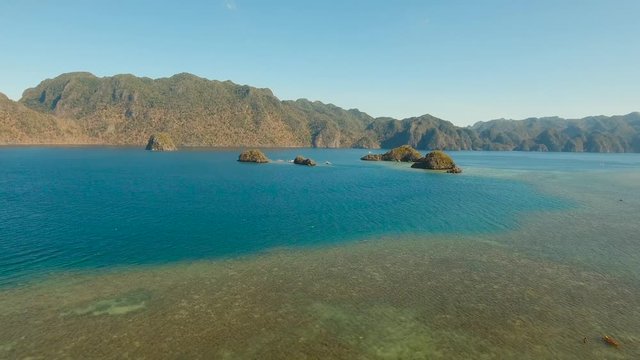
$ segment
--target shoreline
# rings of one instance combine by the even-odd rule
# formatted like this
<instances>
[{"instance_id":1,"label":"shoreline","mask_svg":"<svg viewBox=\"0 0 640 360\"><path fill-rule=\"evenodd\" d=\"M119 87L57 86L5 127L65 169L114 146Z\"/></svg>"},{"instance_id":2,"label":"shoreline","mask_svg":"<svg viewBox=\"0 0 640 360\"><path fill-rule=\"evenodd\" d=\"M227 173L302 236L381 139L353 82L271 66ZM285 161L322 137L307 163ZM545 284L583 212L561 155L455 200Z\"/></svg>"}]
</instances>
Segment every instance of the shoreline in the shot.
<instances>
[{"instance_id":1,"label":"shoreline","mask_svg":"<svg viewBox=\"0 0 640 360\"><path fill-rule=\"evenodd\" d=\"M331 148L307 146L272 146L250 145L218 146L202 146L198 145L192 146L179 145L178 150L169 152L212 150L210 151L233 151L251 148L267 149L267 151L278 150L312 149L315 150L358 150L376 152L384 152L392 148L369 148L341 147ZM1 143L0 149L25 148L91 148L139 149L146 151L146 144L112 144L86 143L17 143L11 144ZM640 155L640 152L590 152L584 151L580 152L560 151L533 151L511 150L449 150L445 149L444 152L467 153L494 153L498 154L505 153L530 154L583 154ZM419 151L430 151L433 149L416 149Z\"/></svg>"}]
</instances>

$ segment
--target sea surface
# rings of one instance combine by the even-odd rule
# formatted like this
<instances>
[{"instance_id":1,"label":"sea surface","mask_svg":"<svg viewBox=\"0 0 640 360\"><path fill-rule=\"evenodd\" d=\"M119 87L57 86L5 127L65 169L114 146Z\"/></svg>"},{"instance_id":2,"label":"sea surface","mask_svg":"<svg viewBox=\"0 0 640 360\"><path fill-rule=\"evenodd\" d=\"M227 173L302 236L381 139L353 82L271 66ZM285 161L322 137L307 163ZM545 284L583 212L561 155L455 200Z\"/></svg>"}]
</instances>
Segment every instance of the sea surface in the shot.
<instances>
[{"instance_id":1,"label":"sea surface","mask_svg":"<svg viewBox=\"0 0 640 360\"><path fill-rule=\"evenodd\" d=\"M368 150L296 149L268 149L269 164L237 163L238 149L196 149L158 154L132 148L72 148L0 147L0 325L0 358L190 358L491 359L513 358L640 359L640 154L597 154L498 152L450 152L464 172L456 175L409 168L409 164L359 161ZM287 161L299 154L316 159L317 167L298 166ZM621 345L615 348L601 341L604 334L614 337Z\"/></svg>"}]
</instances>

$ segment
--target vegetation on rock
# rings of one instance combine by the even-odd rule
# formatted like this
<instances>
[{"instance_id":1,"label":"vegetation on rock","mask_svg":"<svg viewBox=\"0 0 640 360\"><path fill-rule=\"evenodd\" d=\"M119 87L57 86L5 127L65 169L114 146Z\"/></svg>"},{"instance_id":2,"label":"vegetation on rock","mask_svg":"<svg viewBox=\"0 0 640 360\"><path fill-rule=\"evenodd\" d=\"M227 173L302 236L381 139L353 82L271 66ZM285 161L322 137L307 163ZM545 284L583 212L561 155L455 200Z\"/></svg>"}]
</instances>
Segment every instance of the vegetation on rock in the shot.
<instances>
[{"instance_id":1,"label":"vegetation on rock","mask_svg":"<svg viewBox=\"0 0 640 360\"><path fill-rule=\"evenodd\" d=\"M421 156L421 154L409 145L402 145L387 152L383 154L369 154L361 158L361 160L372 161L391 161L412 162L417 161Z\"/></svg>"},{"instance_id":2,"label":"vegetation on rock","mask_svg":"<svg viewBox=\"0 0 640 360\"><path fill-rule=\"evenodd\" d=\"M301 165L312 166L316 166L316 162L313 160L309 158L305 158L299 155L293 160L294 164Z\"/></svg>"},{"instance_id":3,"label":"vegetation on rock","mask_svg":"<svg viewBox=\"0 0 640 360\"><path fill-rule=\"evenodd\" d=\"M173 151L178 150L170 136L166 133L157 133L159 134L154 134L150 137L147 145L145 150L158 151Z\"/></svg>"},{"instance_id":4,"label":"vegetation on rock","mask_svg":"<svg viewBox=\"0 0 640 360\"><path fill-rule=\"evenodd\" d=\"M456 165L451 157L447 154L442 151L436 150L427 154L426 156L419 159L410 167L415 168L438 170L453 170L450 172L462 172Z\"/></svg>"},{"instance_id":5,"label":"vegetation on rock","mask_svg":"<svg viewBox=\"0 0 640 360\"><path fill-rule=\"evenodd\" d=\"M252 149L242 152L239 156L239 157L238 161L243 162L266 163L270 162L269 161L269 160L264 153L257 149Z\"/></svg>"},{"instance_id":6,"label":"vegetation on rock","mask_svg":"<svg viewBox=\"0 0 640 360\"><path fill-rule=\"evenodd\" d=\"M361 158L361 160L370 161L382 161L382 154L367 154Z\"/></svg>"}]
</instances>

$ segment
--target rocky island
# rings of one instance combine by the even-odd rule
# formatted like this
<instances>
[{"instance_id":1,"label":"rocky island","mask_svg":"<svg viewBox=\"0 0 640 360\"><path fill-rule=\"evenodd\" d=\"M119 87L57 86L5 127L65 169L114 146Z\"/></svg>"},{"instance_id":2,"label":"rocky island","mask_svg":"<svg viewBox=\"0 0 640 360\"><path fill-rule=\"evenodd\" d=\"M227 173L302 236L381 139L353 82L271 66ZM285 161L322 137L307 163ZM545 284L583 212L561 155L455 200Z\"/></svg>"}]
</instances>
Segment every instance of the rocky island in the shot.
<instances>
[{"instance_id":1,"label":"rocky island","mask_svg":"<svg viewBox=\"0 0 640 360\"><path fill-rule=\"evenodd\" d=\"M269 161L269 160L264 153L257 149L251 149L243 152L239 155L238 161L241 162L266 163L270 162Z\"/></svg>"},{"instance_id":2,"label":"rocky island","mask_svg":"<svg viewBox=\"0 0 640 360\"><path fill-rule=\"evenodd\" d=\"M361 158L361 160L370 161L389 161L410 162L414 162L421 158L421 154L419 152L409 145L403 145L393 149L383 154L369 154Z\"/></svg>"},{"instance_id":3,"label":"rocky island","mask_svg":"<svg viewBox=\"0 0 640 360\"><path fill-rule=\"evenodd\" d=\"M149 139L145 150L156 151L174 151L178 150L170 136L166 133L159 133L157 134L153 134Z\"/></svg>"},{"instance_id":4,"label":"rocky island","mask_svg":"<svg viewBox=\"0 0 640 360\"><path fill-rule=\"evenodd\" d=\"M438 150L434 150L426 155L426 156L418 159L411 167L416 168L434 170L445 170L449 173L461 173L462 169L458 167L450 156L442 151Z\"/></svg>"},{"instance_id":5,"label":"rocky island","mask_svg":"<svg viewBox=\"0 0 640 360\"><path fill-rule=\"evenodd\" d=\"M316 166L316 162L313 160L309 158L305 158L299 155L294 159L293 163L298 165L315 166Z\"/></svg>"},{"instance_id":6,"label":"rocky island","mask_svg":"<svg viewBox=\"0 0 640 360\"><path fill-rule=\"evenodd\" d=\"M383 154L369 154L361 158L361 160L370 161L386 161L409 162L413 162L411 167L414 168L434 170L444 170L448 173L461 173L462 169L458 167L449 155L440 150L435 150L422 157L419 152L409 145L402 145Z\"/></svg>"}]
</instances>

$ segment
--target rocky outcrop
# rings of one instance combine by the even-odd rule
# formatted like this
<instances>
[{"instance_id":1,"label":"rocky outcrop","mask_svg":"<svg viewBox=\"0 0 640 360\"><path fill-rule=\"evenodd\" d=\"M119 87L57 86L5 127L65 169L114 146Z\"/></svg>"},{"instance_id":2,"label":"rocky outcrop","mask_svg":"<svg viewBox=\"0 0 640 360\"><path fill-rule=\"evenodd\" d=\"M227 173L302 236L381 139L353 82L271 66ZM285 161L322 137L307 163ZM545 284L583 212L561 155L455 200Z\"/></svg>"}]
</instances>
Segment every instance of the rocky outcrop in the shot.
<instances>
[{"instance_id":1,"label":"rocky outcrop","mask_svg":"<svg viewBox=\"0 0 640 360\"><path fill-rule=\"evenodd\" d=\"M251 149L245 151L240 154L238 161L241 162L266 163L270 162L269 161L269 160L264 153L257 149Z\"/></svg>"},{"instance_id":2,"label":"rocky outcrop","mask_svg":"<svg viewBox=\"0 0 640 360\"><path fill-rule=\"evenodd\" d=\"M447 154L438 150L436 150L429 153L424 157L417 160L411 167L413 168L417 168L435 170L445 170L457 173L461 172L461 169L458 168L451 157Z\"/></svg>"},{"instance_id":3,"label":"rocky outcrop","mask_svg":"<svg viewBox=\"0 0 640 360\"><path fill-rule=\"evenodd\" d=\"M178 149L169 135L165 133L159 133L157 134L153 134L149 139L145 150L156 151L174 151Z\"/></svg>"},{"instance_id":4,"label":"rocky outcrop","mask_svg":"<svg viewBox=\"0 0 640 360\"><path fill-rule=\"evenodd\" d=\"M361 160L368 161L382 161L382 154L369 154L362 157Z\"/></svg>"},{"instance_id":5,"label":"rocky outcrop","mask_svg":"<svg viewBox=\"0 0 640 360\"><path fill-rule=\"evenodd\" d=\"M294 160L294 164L301 165L312 166L316 166L316 162L313 160L309 158L305 158L301 156L297 156Z\"/></svg>"},{"instance_id":6,"label":"rocky outcrop","mask_svg":"<svg viewBox=\"0 0 640 360\"><path fill-rule=\"evenodd\" d=\"M403 145L393 149L386 153L382 154L369 154L361 158L361 160L370 161L391 161L410 162L414 162L421 158L421 154L419 152L409 145Z\"/></svg>"}]
</instances>

